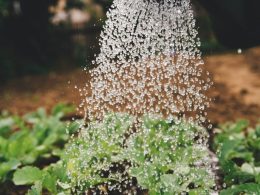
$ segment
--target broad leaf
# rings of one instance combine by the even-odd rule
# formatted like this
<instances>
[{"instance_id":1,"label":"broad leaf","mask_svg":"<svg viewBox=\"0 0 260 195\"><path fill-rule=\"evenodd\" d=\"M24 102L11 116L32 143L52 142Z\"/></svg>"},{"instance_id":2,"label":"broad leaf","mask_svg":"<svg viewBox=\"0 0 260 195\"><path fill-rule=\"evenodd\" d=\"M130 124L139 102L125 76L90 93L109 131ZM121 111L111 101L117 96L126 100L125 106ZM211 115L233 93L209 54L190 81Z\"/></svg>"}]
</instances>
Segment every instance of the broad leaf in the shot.
<instances>
[{"instance_id":1,"label":"broad leaf","mask_svg":"<svg viewBox=\"0 0 260 195\"><path fill-rule=\"evenodd\" d=\"M43 175L41 170L35 167L27 166L20 169L15 172L13 178L13 182L17 185L23 185L32 184L36 182L37 181L41 180Z\"/></svg>"},{"instance_id":2,"label":"broad leaf","mask_svg":"<svg viewBox=\"0 0 260 195\"><path fill-rule=\"evenodd\" d=\"M27 193L27 195L42 195L42 182L40 181L36 181L35 183Z\"/></svg>"},{"instance_id":3,"label":"broad leaf","mask_svg":"<svg viewBox=\"0 0 260 195\"><path fill-rule=\"evenodd\" d=\"M18 167L19 166L21 165L20 161L16 160L17 159L13 159L7 162L1 162L0 165L0 181L3 180L1 181L5 180L5 178L8 172L9 173L11 171L16 170Z\"/></svg>"},{"instance_id":4,"label":"broad leaf","mask_svg":"<svg viewBox=\"0 0 260 195\"><path fill-rule=\"evenodd\" d=\"M247 183L249 184L245 184L234 186L233 186L230 188L226 190L222 190L220 193L220 195L229 195L242 194L246 193L244 194L257 194L255 195L259 194L260 190L260 186L259 184L251 183Z\"/></svg>"}]
</instances>

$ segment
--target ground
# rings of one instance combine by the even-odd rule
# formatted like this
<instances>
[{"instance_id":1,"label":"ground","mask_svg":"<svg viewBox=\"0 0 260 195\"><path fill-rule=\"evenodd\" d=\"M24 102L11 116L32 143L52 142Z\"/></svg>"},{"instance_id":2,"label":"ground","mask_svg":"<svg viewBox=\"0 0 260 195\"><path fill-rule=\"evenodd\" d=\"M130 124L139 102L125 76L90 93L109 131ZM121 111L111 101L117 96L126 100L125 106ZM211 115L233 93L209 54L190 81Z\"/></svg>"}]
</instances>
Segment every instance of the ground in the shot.
<instances>
[{"instance_id":1,"label":"ground","mask_svg":"<svg viewBox=\"0 0 260 195\"><path fill-rule=\"evenodd\" d=\"M236 120L240 118L248 119L253 123L257 122L260 118L260 47L258 48L254 48L244 51L240 54L237 52L231 52L208 56L204 56L205 63L205 67L211 74L213 78L214 84L213 88L209 92L209 96L212 97L212 104L208 111L208 117L214 125L223 122ZM47 75L35 76L29 76L15 80L12 80L0 87L0 110L7 110L12 113L21 114L35 110L38 107L45 107L49 110L54 105L59 102L71 103L77 105L78 105L81 99L78 90L74 88L75 85L82 86L88 79L84 71L80 69L67 72L52 72Z\"/></svg>"}]
</instances>

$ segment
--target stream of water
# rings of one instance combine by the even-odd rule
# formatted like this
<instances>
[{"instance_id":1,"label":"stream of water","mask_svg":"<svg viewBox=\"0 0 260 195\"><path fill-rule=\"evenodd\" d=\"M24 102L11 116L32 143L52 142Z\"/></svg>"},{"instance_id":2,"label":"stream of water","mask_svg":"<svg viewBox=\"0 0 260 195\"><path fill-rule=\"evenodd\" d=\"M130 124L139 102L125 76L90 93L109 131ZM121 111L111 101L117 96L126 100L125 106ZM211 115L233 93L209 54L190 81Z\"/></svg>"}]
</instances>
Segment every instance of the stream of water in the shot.
<instances>
[{"instance_id":1,"label":"stream of water","mask_svg":"<svg viewBox=\"0 0 260 195\"><path fill-rule=\"evenodd\" d=\"M169 119L178 117L188 120L189 124L202 124L206 121L207 115L206 110L209 106L210 100L206 94L207 90L211 87L212 83L209 77L209 73L204 70L204 63L201 57L200 47L200 43L190 0L115 0L107 15L107 20L102 31L100 41L100 52L92 63L96 68L89 70L90 81L86 85L80 92L85 95L84 100L81 105L85 110L86 118L92 121L98 120L102 121L105 115L110 112L125 113L133 116L138 119L138 117L149 114L162 116ZM190 130L190 136L196 145L195 147L198 152L190 155L195 156L207 153L207 136L203 136L208 133L204 130L205 133L196 134ZM103 136L108 127L102 128L102 122L95 131L96 139L100 139L105 142L112 144L113 135ZM207 158L199 160L197 164L191 165L198 167L203 166L207 167L210 174L210 160ZM153 158L146 160L143 166L149 167L158 156L154 156ZM90 147L88 156L95 155L95 150ZM87 138L90 129L81 134ZM79 155L83 160L84 164L88 164L84 156ZM127 148L135 144L128 140ZM167 137L166 142L176 137ZM166 164L172 164L172 160L169 159ZM97 140L92 140L94 146ZM124 177L122 177L119 181L124 181ZM113 185L110 190L116 188ZM99 150L103 151L102 145ZM171 152L174 154L175 148ZM160 180L159 175L156 179ZM146 139L144 143L146 148ZM147 173L139 173L146 175Z\"/></svg>"},{"instance_id":2,"label":"stream of water","mask_svg":"<svg viewBox=\"0 0 260 195\"><path fill-rule=\"evenodd\" d=\"M101 51L93 62L98 67L90 71L91 79L86 85L85 91L86 97L84 101L87 116L90 120L97 119L102 119L105 113L112 111L140 115L147 113L161 114L167 117L172 116L184 116L193 121L205 122L206 118L206 114L205 110L209 105L209 99L205 94L212 84L207 72L203 71L203 60L201 59L200 42L196 28L192 8L189 0L164 0L160 1L150 0L115 0L111 8L107 14L107 20L101 35L100 43Z\"/></svg>"}]
</instances>

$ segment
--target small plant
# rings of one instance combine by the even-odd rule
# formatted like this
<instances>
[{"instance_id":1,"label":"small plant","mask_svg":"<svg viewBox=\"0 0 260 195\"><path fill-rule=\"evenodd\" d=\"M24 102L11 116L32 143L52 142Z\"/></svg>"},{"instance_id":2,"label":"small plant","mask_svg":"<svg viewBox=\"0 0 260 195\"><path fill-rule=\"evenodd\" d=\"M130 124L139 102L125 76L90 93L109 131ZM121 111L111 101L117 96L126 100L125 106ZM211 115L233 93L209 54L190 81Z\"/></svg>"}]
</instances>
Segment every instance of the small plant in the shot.
<instances>
[{"instance_id":1,"label":"small plant","mask_svg":"<svg viewBox=\"0 0 260 195\"><path fill-rule=\"evenodd\" d=\"M124 162L122 155L124 152L124 141L129 130L133 122L133 118L127 115L121 114L110 114L105 116L104 120L101 122L91 122L87 128L81 130L81 136L72 140L67 149L63 159L65 161L67 172L69 176L72 189L76 190L83 191L96 187L100 184L102 185L109 182L114 183L119 183L123 181L122 175L116 171L111 173L110 169L115 165L118 165ZM107 191L103 185L102 187L103 190Z\"/></svg>"},{"instance_id":2,"label":"small plant","mask_svg":"<svg viewBox=\"0 0 260 195\"><path fill-rule=\"evenodd\" d=\"M125 158L130 160L133 165L129 169L129 174L137 179L138 183L142 188L149 189L149 194L181 194L185 193L194 194L209 194L211 187L214 186L214 182L212 172L208 169L210 161L208 158L208 148L203 144L201 139L208 137L205 129L186 122L182 120L175 120L167 121L159 118L146 116L142 122L142 129L136 133L131 135L127 143L128 147L126 152L124 154Z\"/></svg>"},{"instance_id":3,"label":"small plant","mask_svg":"<svg viewBox=\"0 0 260 195\"><path fill-rule=\"evenodd\" d=\"M59 104L52 111L51 115L47 115L44 109L38 109L38 111L24 116L25 117L11 116L5 116L0 119L0 185L4 184L4 182L12 179L13 172L18 168L28 165L36 165L41 166L41 161L56 161L56 157L60 157L61 149L68 140L71 134L77 130L78 130L79 126L77 122L68 123L60 120L67 113L72 111L72 107Z\"/></svg>"},{"instance_id":4,"label":"small plant","mask_svg":"<svg viewBox=\"0 0 260 195\"><path fill-rule=\"evenodd\" d=\"M17 185L32 185L31 189L28 191L27 195L41 195L43 191L43 190L47 191L52 194L56 194L60 193L65 194L70 194L70 186L67 182L69 181L66 171L62 162L58 161L57 163L53 164L50 165L41 170L39 168L32 166L26 166L22 168L17 170L14 174L13 179L14 184Z\"/></svg>"},{"instance_id":5,"label":"small plant","mask_svg":"<svg viewBox=\"0 0 260 195\"><path fill-rule=\"evenodd\" d=\"M109 168L113 162L117 162L116 158L117 154L121 154L124 137L124 133L129 127L131 119L126 116L120 115L109 115L104 119L103 123L93 122L89 124L88 128L81 131L82 135L74 138L68 143L66 148L61 156L62 160L55 164L53 164L41 170L36 167L25 167L16 171L13 178L13 182L17 185L33 185L31 189L28 193L33 193L37 195L41 194L43 189L53 193L62 193L69 194L73 191L76 193L83 193L88 189L98 184L115 179L102 177L101 178L102 172Z\"/></svg>"},{"instance_id":6,"label":"small plant","mask_svg":"<svg viewBox=\"0 0 260 195\"><path fill-rule=\"evenodd\" d=\"M136 118L125 114L111 114L106 115L102 122L94 121L90 123L86 128L82 128L78 135L71 139L64 151L60 153L61 160L54 164L52 164L41 169L35 166L24 166L15 171L13 178L14 185L33 185L27 194L39 195L43 192L48 192L52 194L80 194L94 192L104 194L112 192L123 193L123 192L144 194L148 191L149 194L183 194L198 195L209 194L214 184L214 177L209 168L208 152L203 140L207 135L205 129L195 125L189 124L183 120L165 120L155 116L146 116L136 124Z\"/></svg>"},{"instance_id":7,"label":"small plant","mask_svg":"<svg viewBox=\"0 0 260 195\"><path fill-rule=\"evenodd\" d=\"M129 185L130 186L134 185L133 180L137 180L139 188L149 190L149 194L179 194L183 193L196 194L209 194L214 184L214 178L207 165L209 161L207 148L200 143L199 139L207 136L206 132L203 128L186 123L185 121L175 120L168 121L154 117L146 117L141 121L139 125L133 125L134 118L127 115L117 114L112 114L106 116L103 122L94 122L89 125L87 129L82 130L82 136L72 141L69 146L64 158L72 189L78 191L85 191L94 188L108 192L120 187ZM139 128L133 131L134 126Z\"/></svg>"},{"instance_id":8,"label":"small plant","mask_svg":"<svg viewBox=\"0 0 260 195\"><path fill-rule=\"evenodd\" d=\"M245 120L241 120L234 124L230 123L221 126L219 131L214 140L215 149L217 152L219 159L219 161L224 178L224 183L227 188L221 192L222 195L239 194L243 193L248 194L260 194L260 124L254 129L248 127L249 123Z\"/></svg>"}]
</instances>

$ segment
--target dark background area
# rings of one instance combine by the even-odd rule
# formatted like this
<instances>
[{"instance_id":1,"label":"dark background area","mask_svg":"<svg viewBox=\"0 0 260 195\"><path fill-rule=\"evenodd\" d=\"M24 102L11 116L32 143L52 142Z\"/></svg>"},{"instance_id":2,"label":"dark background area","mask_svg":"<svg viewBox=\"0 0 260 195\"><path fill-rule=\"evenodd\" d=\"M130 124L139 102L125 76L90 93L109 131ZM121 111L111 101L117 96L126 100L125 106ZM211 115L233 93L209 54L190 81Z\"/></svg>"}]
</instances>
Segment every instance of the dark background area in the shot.
<instances>
[{"instance_id":1,"label":"dark background area","mask_svg":"<svg viewBox=\"0 0 260 195\"><path fill-rule=\"evenodd\" d=\"M95 53L98 53L98 40L100 31L105 18L105 13L111 4L113 0L0 0L0 82L4 82L11 79L27 75L36 74L43 74L55 70L63 71L68 71L76 67L81 67L90 65ZM226 51L234 49L252 47L260 44L260 5L259 0L193 0L200 35L202 43L201 50L206 54Z\"/></svg>"}]
</instances>

